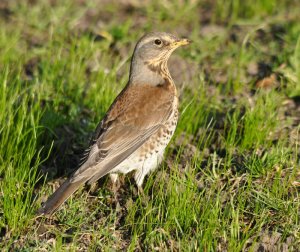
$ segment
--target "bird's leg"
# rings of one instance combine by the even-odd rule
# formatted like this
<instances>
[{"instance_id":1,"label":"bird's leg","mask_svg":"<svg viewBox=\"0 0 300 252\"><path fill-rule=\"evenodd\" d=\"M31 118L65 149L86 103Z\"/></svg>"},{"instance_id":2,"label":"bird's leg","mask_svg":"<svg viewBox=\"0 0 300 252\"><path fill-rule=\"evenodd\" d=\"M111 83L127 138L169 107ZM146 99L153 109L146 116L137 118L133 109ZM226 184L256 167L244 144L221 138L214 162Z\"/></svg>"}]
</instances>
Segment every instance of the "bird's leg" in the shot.
<instances>
[{"instance_id":1,"label":"bird's leg","mask_svg":"<svg viewBox=\"0 0 300 252\"><path fill-rule=\"evenodd\" d=\"M138 195L142 197L146 196L145 195L143 188L141 185L136 186L138 187Z\"/></svg>"},{"instance_id":2,"label":"bird's leg","mask_svg":"<svg viewBox=\"0 0 300 252\"><path fill-rule=\"evenodd\" d=\"M142 170L137 170L134 177L137 185L138 191L138 195L143 198L145 198L145 195L142 185L146 174L142 172L144 171Z\"/></svg>"},{"instance_id":3,"label":"bird's leg","mask_svg":"<svg viewBox=\"0 0 300 252\"><path fill-rule=\"evenodd\" d=\"M112 189L114 196L114 197L117 202L117 193L120 186L119 180L118 178L118 174L114 173L110 174L110 177L112 185Z\"/></svg>"},{"instance_id":4,"label":"bird's leg","mask_svg":"<svg viewBox=\"0 0 300 252\"><path fill-rule=\"evenodd\" d=\"M119 175L115 173L111 173L110 176L111 181L112 185L111 188L113 193L114 199L116 205L116 209L119 209L120 207L119 201L118 198L118 191L120 187L120 182L118 176Z\"/></svg>"}]
</instances>

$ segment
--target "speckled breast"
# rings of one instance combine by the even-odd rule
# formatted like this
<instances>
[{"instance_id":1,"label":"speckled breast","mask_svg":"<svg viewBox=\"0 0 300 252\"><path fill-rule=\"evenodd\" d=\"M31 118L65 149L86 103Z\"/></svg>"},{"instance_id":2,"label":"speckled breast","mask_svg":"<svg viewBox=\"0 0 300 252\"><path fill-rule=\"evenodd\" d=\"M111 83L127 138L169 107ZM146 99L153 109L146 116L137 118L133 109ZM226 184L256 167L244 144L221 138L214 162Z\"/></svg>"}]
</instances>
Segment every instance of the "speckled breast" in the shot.
<instances>
[{"instance_id":1,"label":"speckled breast","mask_svg":"<svg viewBox=\"0 0 300 252\"><path fill-rule=\"evenodd\" d=\"M158 130L157 133L153 134L150 138L145 144L140 147L139 152L139 161L145 160L153 155L162 155L165 149L172 137L175 131L177 125L178 117L177 100L173 112L169 119L165 124L165 125Z\"/></svg>"}]
</instances>

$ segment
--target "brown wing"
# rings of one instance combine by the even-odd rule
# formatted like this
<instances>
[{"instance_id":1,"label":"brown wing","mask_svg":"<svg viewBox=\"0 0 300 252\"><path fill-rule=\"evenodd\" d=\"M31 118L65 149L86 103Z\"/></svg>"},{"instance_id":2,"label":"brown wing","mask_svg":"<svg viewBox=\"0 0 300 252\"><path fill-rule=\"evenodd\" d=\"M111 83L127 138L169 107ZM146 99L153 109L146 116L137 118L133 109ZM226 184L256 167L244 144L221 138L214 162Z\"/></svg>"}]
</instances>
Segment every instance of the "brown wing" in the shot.
<instances>
[{"instance_id":1,"label":"brown wing","mask_svg":"<svg viewBox=\"0 0 300 252\"><path fill-rule=\"evenodd\" d=\"M99 178L110 172L111 170L128 157L155 133L169 118L173 111L173 107L175 92L173 88L157 87L143 85L141 86L130 86L126 89L112 106L107 115L98 128L98 138L91 147L89 155L86 162L75 172L70 181L75 182L82 180L94 180Z\"/></svg>"}]
</instances>

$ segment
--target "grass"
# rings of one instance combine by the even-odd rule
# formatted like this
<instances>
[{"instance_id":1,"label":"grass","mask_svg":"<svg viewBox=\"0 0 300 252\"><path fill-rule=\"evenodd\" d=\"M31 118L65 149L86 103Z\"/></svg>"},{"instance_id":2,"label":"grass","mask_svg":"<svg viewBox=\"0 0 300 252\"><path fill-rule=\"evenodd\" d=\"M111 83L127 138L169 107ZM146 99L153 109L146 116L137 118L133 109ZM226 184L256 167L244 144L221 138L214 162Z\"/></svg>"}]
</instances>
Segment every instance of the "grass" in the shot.
<instances>
[{"instance_id":1,"label":"grass","mask_svg":"<svg viewBox=\"0 0 300 252\"><path fill-rule=\"evenodd\" d=\"M294 251L300 248L299 153L300 40L299 3L292 0L254 1L154 1L148 4L142 4L93 1L42 1L7 1L0 4L0 244L1 250L42 251L112 250L207 251L256 251L260 248ZM57 186L59 181L75 169L94 129L115 97L125 85L128 78L129 60L136 41L144 32L158 29L173 32L193 39L193 44L176 52L169 64L180 94L180 120L174 137L167 151L165 161L144 183L144 195L138 195L136 187L130 176L126 176L119 192L119 205L114 200L106 179L102 179L97 188L82 188L51 218L36 218L35 211Z\"/></svg>"}]
</instances>

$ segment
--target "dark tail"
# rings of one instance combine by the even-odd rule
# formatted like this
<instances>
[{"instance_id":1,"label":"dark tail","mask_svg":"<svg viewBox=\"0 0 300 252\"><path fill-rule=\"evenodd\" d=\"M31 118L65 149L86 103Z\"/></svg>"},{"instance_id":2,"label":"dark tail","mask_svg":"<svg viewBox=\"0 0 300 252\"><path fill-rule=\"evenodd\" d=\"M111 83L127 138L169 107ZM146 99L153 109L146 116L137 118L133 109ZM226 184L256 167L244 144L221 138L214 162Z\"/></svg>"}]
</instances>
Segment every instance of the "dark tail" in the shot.
<instances>
[{"instance_id":1,"label":"dark tail","mask_svg":"<svg viewBox=\"0 0 300 252\"><path fill-rule=\"evenodd\" d=\"M80 181L74 182L70 182L70 179L67 179L48 199L44 204L37 212L38 214L42 214L46 215L47 214L51 214L72 195L80 186L81 185L87 181L85 179Z\"/></svg>"}]
</instances>

